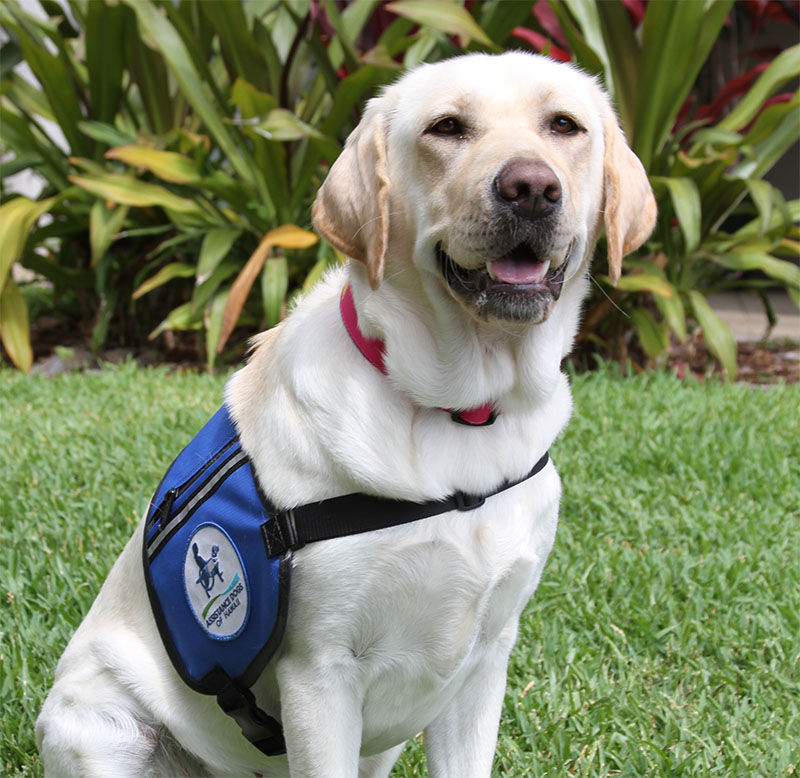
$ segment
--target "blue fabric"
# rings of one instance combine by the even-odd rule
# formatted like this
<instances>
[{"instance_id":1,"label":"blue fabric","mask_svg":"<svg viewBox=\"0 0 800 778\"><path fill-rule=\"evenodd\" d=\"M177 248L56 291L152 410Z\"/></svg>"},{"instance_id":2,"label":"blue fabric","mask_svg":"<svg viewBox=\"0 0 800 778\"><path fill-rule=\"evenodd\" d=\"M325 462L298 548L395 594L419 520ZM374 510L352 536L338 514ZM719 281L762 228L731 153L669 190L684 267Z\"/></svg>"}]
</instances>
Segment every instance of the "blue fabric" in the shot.
<instances>
[{"instance_id":1,"label":"blue fabric","mask_svg":"<svg viewBox=\"0 0 800 778\"><path fill-rule=\"evenodd\" d=\"M229 679L240 679L265 648L280 622L280 557L267 559L260 526L270 518L256 487L251 464L241 448L233 422L223 406L170 466L152 501L145 532L144 560L149 592L162 638L179 673L194 689L217 694L219 685L208 680L222 670Z\"/></svg>"}]
</instances>

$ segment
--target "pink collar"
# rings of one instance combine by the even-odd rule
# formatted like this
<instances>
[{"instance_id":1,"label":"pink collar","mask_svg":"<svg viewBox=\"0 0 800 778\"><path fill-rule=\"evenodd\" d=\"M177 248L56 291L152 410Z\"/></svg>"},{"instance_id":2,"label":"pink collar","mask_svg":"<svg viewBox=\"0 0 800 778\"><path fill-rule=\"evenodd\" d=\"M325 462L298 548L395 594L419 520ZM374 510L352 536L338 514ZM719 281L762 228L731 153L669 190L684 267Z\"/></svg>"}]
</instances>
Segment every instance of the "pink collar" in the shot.
<instances>
[{"instance_id":1,"label":"pink collar","mask_svg":"<svg viewBox=\"0 0 800 778\"><path fill-rule=\"evenodd\" d=\"M365 336L358 325L358 317L349 283L344 286L340 299L340 311L342 320L347 331L354 344L366 359L383 374L387 374L385 363L385 345L382 340ZM497 415L492 402L475 408L458 411L447 409L441 409L451 414L452 419L456 422L470 426L487 426L493 424Z\"/></svg>"}]
</instances>

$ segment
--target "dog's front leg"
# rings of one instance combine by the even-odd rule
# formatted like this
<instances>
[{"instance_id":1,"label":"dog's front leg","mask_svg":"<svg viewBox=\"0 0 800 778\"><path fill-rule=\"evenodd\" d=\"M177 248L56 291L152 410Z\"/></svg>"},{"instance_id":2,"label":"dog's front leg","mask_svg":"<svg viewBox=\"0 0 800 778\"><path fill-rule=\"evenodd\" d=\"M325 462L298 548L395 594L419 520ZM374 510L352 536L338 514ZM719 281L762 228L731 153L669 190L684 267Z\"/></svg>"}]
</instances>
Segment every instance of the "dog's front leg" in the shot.
<instances>
[{"instance_id":1,"label":"dog's front leg","mask_svg":"<svg viewBox=\"0 0 800 778\"><path fill-rule=\"evenodd\" d=\"M281 712L291 778L356 778L359 773L359 756L362 732L362 702L345 670L334 666L284 658L279 662L277 673L281 697Z\"/></svg>"},{"instance_id":2,"label":"dog's front leg","mask_svg":"<svg viewBox=\"0 0 800 778\"><path fill-rule=\"evenodd\" d=\"M455 697L444 710L424 731L427 762L430 778L489 778L491 771L506 683L506 668L513 639L502 647L496 647L491 655L487 655L469 677Z\"/></svg>"}]
</instances>

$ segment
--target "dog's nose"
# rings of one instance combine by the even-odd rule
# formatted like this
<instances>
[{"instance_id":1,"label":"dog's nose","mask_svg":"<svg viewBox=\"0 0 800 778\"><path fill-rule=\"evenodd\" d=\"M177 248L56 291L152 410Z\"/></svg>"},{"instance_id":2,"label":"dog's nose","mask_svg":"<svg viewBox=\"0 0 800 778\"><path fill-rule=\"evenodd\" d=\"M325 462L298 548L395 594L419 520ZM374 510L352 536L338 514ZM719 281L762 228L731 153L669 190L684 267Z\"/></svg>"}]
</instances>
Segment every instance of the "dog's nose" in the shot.
<instances>
[{"instance_id":1,"label":"dog's nose","mask_svg":"<svg viewBox=\"0 0 800 778\"><path fill-rule=\"evenodd\" d=\"M502 202L509 206L516 215L529 219L542 218L553 212L560 201L562 194L560 181L552 169L541 160L515 160L505 165L494 181L495 191Z\"/></svg>"}]
</instances>

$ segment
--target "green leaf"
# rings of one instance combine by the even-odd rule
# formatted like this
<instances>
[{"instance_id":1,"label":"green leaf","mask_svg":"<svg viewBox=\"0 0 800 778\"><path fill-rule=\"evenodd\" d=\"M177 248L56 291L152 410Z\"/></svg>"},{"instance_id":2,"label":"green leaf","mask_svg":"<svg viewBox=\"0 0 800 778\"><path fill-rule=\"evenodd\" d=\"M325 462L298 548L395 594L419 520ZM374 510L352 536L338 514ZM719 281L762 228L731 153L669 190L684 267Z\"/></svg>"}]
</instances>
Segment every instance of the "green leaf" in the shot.
<instances>
[{"instance_id":1,"label":"green leaf","mask_svg":"<svg viewBox=\"0 0 800 778\"><path fill-rule=\"evenodd\" d=\"M73 154L87 156L89 147L85 137L77 130L77 123L83 119L80 107L80 96L75 90L73 75L66 59L50 53L46 47L33 40L27 29L20 25L16 29L24 58L44 90L55 118L67 141Z\"/></svg>"},{"instance_id":2,"label":"green leaf","mask_svg":"<svg viewBox=\"0 0 800 778\"><path fill-rule=\"evenodd\" d=\"M800 106L800 94L796 94L790 102L771 105L765 109L742 141L741 147L745 158L730 171L730 176L736 178L759 178L769 171L785 153L800 138L800 120L798 120L798 106Z\"/></svg>"},{"instance_id":3,"label":"green leaf","mask_svg":"<svg viewBox=\"0 0 800 778\"><path fill-rule=\"evenodd\" d=\"M122 80L124 69L124 47L125 7L99 2L88 2L84 32L86 50L85 54L93 119L102 123L111 123L116 115L123 90Z\"/></svg>"},{"instance_id":4,"label":"green leaf","mask_svg":"<svg viewBox=\"0 0 800 778\"><path fill-rule=\"evenodd\" d=\"M613 92L623 128L632 125L635 109L636 83L639 70L640 50L628 12L621 2L599 2L593 4L596 10L608 60L611 79L605 79L612 82L614 86Z\"/></svg>"},{"instance_id":5,"label":"green leaf","mask_svg":"<svg viewBox=\"0 0 800 778\"><path fill-rule=\"evenodd\" d=\"M263 307L265 315L267 329L275 325L282 319L282 309L288 289L289 279L288 264L286 258L281 256L267 259L261 275Z\"/></svg>"},{"instance_id":6,"label":"green leaf","mask_svg":"<svg viewBox=\"0 0 800 778\"><path fill-rule=\"evenodd\" d=\"M786 82L800 75L800 43L783 51L773 60L769 66L759 77L730 113L717 124L717 129L738 131L746 127L761 108L764 102Z\"/></svg>"},{"instance_id":7,"label":"green leaf","mask_svg":"<svg viewBox=\"0 0 800 778\"><path fill-rule=\"evenodd\" d=\"M304 279L302 287L304 294L309 291L322 279L330 265L328 256L322 255L310 270Z\"/></svg>"},{"instance_id":8,"label":"green leaf","mask_svg":"<svg viewBox=\"0 0 800 778\"><path fill-rule=\"evenodd\" d=\"M213 228L206 233L201 246L196 272L198 285L204 282L214 271L220 262L229 252L235 242L241 234L241 230L222 228Z\"/></svg>"},{"instance_id":9,"label":"green leaf","mask_svg":"<svg viewBox=\"0 0 800 778\"><path fill-rule=\"evenodd\" d=\"M641 64L638 74L632 146L647 170L667 137L676 117L704 62L732 5L733 0L710 0L710 2L648 2L642 27Z\"/></svg>"},{"instance_id":10,"label":"green leaf","mask_svg":"<svg viewBox=\"0 0 800 778\"><path fill-rule=\"evenodd\" d=\"M176 330L180 331L201 329L202 325L200 314L193 309L191 302L179 306L172 310L168 315L150 334L148 338L152 340L159 336L162 332L169 330Z\"/></svg>"},{"instance_id":11,"label":"green leaf","mask_svg":"<svg viewBox=\"0 0 800 778\"><path fill-rule=\"evenodd\" d=\"M106 341L109 327L112 318L116 310L119 293L119 287L106 287L104 283L98 282L98 286L100 290L100 305L96 315L95 322L91 332L90 345L92 352L97 353Z\"/></svg>"},{"instance_id":12,"label":"green leaf","mask_svg":"<svg viewBox=\"0 0 800 778\"><path fill-rule=\"evenodd\" d=\"M102 258L120 230L127 216L129 210L127 206L120 206L110 209L106 207L104 202L97 199L90 210L90 224L91 266L95 267Z\"/></svg>"},{"instance_id":13,"label":"green leaf","mask_svg":"<svg viewBox=\"0 0 800 778\"><path fill-rule=\"evenodd\" d=\"M110 147L117 146L126 146L135 143L135 137L118 129L114 125L96 121L82 121L78 123L78 128L85 135Z\"/></svg>"},{"instance_id":14,"label":"green leaf","mask_svg":"<svg viewBox=\"0 0 800 778\"><path fill-rule=\"evenodd\" d=\"M200 283L195 285L192 295L192 306L195 311L200 310L218 289L222 283L239 271L240 265L235 262L226 261L222 263L204 280Z\"/></svg>"},{"instance_id":15,"label":"green leaf","mask_svg":"<svg viewBox=\"0 0 800 778\"><path fill-rule=\"evenodd\" d=\"M672 205L684 237L684 254L689 255L697 249L701 238L702 208L700 196L696 184L692 178L652 176L651 181L654 186L662 185L666 187L670 195Z\"/></svg>"},{"instance_id":16,"label":"green leaf","mask_svg":"<svg viewBox=\"0 0 800 778\"><path fill-rule=\"evenodd\" d=\"M13 363L24 373L28 373L32 365L33 358L30 340L30 332L27 307L24 297L13 280L8 280L0 293L0 337L7 352Z\"/></svg>"},{"instance_id":17,"label":"green leaf","mask_svg":"<svg viewBox=\"0 0 800 778\"><path fill-rule=\"evenodd\" d=\"M577 22L583 35L585 43L602 63L602 71L606 78L606 85L613 92L616 81L611 73L608 53L606 49L606 43L603 36L599 13L596 3L591 0L565 0L564 4Z\"/></svg>"},{"instance_id":18,"label":"green leaf","mask_svg":"<svg viewBox=\"0 0 800 778\"><path fill-rule=\"evenodd\" d=\"M692 309L695 317L702 330L708 348L719 360L726 372L729 380L735 380L737 373L737 347L731 331L729 325L715 313L702 293L691 289L688 293Z\"/></svg>"},{"instance_id":19,"label":"green leaf","mask_svg":"<svg viewBox=\"0 0 800 778\"><path fill-rule=\"evenodd\" d=\"M499 47L491 41L469 13L464 7L448 0L399 0L385 5L385 9L397 15L408 19L420 25L448 35L456 35L463 39L462 46L466 46L470 40L474 40L495 51L499 51Z\"/></svg>"},{"instance_id":20,"label":"green leaf","mask_svg":"<svg viewBox=\"0 0 800 778\"><path fill-rule=\"evenodd\" d=\"M324 136L340 137L347 123L351 120L354 107L376 87L391 81L397 75L394 70L372 65L366 65L340 82L333 97L333 104L320 129ZM316 175L319 163L323 156L321 149L313 149L313 153L309 153L293 181L294 191L289 209L294 212L307 196L307 190L312 178ZM327 162L332 165L338 153L334 156L328 157Z\"/></svg>"},{"instance_id":21,"label":"green leaf","mask_svg":"<svg viewBox=\"0 0 800 778\"><path fill-rule=\"evenodd\" d=\"M673 297L674 291L673 287L664 279L656 275L652 275L644 273L622 275L616 285L617 290L629 292L650 292L658 296L665 298ZM611 286L611 281L607 276L603 279Z\"/></svg>"},{"instance_id":22,"label":"green leaf","mask_svg":"<svg viewBox=\"0 0 800 778\"><path fill-rule=\"evenodd\" d=\"M683 303L679 294L675 293L670 297L653 296L653 300L668 326L675 334L682 344L686 342L687 336L685 313Z\"/></svg>"},{"instance_id":23,"label":"green leaf","mask_svg":"<svg viewBox=\"0 0 800 778\"><path fill-rule=\"evenodd\" d=\"M252 125L247 121L242 121L242 130L252 139L254 159L269 194L270 204L277 212L279 221L288 220L288 185L286 179L286 151L280 144L268 141L264 136L252 131ZM260 91L242 78L237 78L233 85L231 99L234 106L238 107L244 120L255 120L265 116L277 107L277 102L272 95Z\"/></svg>"},{"instance_id":24,"label":"green leaf","mask_svg":"<svg viewBox=\"0 0 800 778\"><path fill-rule=\"evenodd\" d=\"M159 206L171 211L205 217L204 213L194 201L179 197L161 186L142 182L128 176L109 174L105 176L70 176L70 181L98 197L122 204L138 207Z\"/></svg>"},{"instance_id":25,"label":"green leaf","mask_svg":"<svg viewBox=\"0 0 800 778\"><path fill-rule=\"evenodd\" d=\"M211 23L218 37L231 83L241 76L261 90L269 89L269 78L268 67L254 36L250 31L242 3L228 0L204 0L199 7Z\"/></svg>"},{"instance_id":26,"label":"green leaf","mask_svg":"<svg viewBox=\"0 0 800 778\"><path fill-rule=\"evenodd\" d=\"M781 203L782 207L780 214L773 210L767 232L770 232L780 226L800 222L800 199ZM734 232L732 237L743 240L752 237L757 237L760 229L760 222L757 220L753 220Z\"/></svg>"},{"instance_id":27,"label":"green leaf","mask_svg":"<svg viewBox=\"0 0 800 778\"><path fill-rule=\"evenodd\" d=\"M167 265L162 268L155 274L141 284L132 294L132 299L137 299L156 288L176 278L187 278L195 275L195 266L179 262L175 262Z\"/></svg>"},{"instance_id":28,"label":"green leaf","mask_svg":"<svg viewBox=\"0 0 800 778\"><path fill-rule=\"evenodd\" d=\"M746 183L751 196L759 214L759 235L763 235L768 231L771 220L773 201L773 186L764 180L756 179L748 179Z\"/></svg>"},{"instance_id":29,"label":"green leaf","mask_svg":"<svg viewBox=\"0 0 800 778\"><path fill-rule=\"evenodd\" d=\"M337 157L341 149L337 141L304 122L291 112L285 109L274 109L262 120L250 126L253 131L271 141L280 142L309 139L318 146L323 155L333 159Z\"/></svg>"},{"instance_id":30,"label":"green leaf","mask_svg":"<svg viewBox=\"0 0 800 778\"><path fill-rule=\"evenodd\" d=\"M209 369L214 367L217 354L219 341L222 328L224 311L226 306L229 289L215 295L214 299L208 309L205 321L206 337L206 353L207 365Z\"/></svg>"},{"instance_id":31,"label":"green leaf","mask_svg":"<svg viewBox=\"0 0 800 778\"><path fill-rule=\"evenodd\" d=\"M665 328L655 320L649 312L643 309L634 309L631 313L631 318L642 346L649 358L655 360L668 348L669 344L668 334Z\"/></svg>"},{"instance_id":32,"label":"green leaf","mask_svg":"<svg viewBox=\"0 0 800 778\"><path fill-rule=\"evenodd\" d=\"M158 52L146 44L133 17L131 17L125 43L128 68L132 81L137 87L149 128L154 134L162 135L170 131L174 125L175 104L171 93L169 73L163 58Z\"/></svg>"},{"instance_id":33,"label":"green leaf","mask_svg":"<svg viewBox=\"0 0 800 778\"><path fill-rule=\"evenodd\" d=\"M220 118L220 108L214 104L207 94L206 89L179 34L163 13L149 0L124 0L135 12L141 32L154 47L160 52L181 89L182 93L193 107L238 173L247 182L254 183L254 173L238 146Z\"/></svg>"},{"instance_id":34,"label":"green leaf","mask_svg":"<svg viewBox=\"0 0 800 778\"><path fill-rule=\"evenodd\" d=\"M42 215L50 210L59 198L53 197L40 201L34 201L24 197L19 197L10 200L0 205L0 257L0 292L4 287L11 267L22 255L31 229Z\"/></svg>"},{"instance_id":35,"label":"green leaf","mask_svg":"<svg viewBox=\"0 0 800 778\"><path fill-rule=\"evenodd\" d=\"M173 152L157 150L142 146L131 145L110 149L105 156L109 159L121 161L131 166L144 168L163 180L171 183L184 184L198 183L201 178L194 161L183 155Z\"/></svg>"},{"instance_id":36,"label":"green leaf","mask_svg":"<svg viewBox=\"0 0 800 778\"><path fill-rule=\"evenodd\" d=\"M800 269L794 263L776 258L764 252L743 252L739 253L730 252L710 255L714 262L726 268L741 271L759 270L771 277L781 282L785 286L800 289Z\"/></svg>"}]
</instances>

